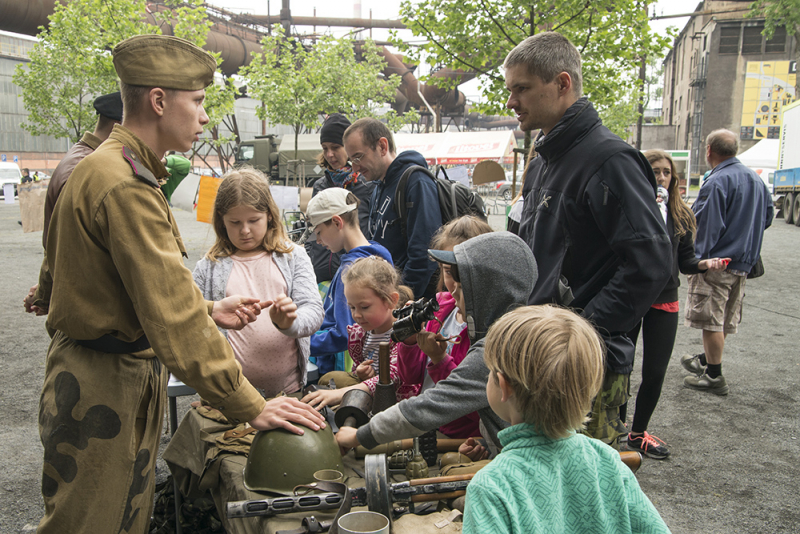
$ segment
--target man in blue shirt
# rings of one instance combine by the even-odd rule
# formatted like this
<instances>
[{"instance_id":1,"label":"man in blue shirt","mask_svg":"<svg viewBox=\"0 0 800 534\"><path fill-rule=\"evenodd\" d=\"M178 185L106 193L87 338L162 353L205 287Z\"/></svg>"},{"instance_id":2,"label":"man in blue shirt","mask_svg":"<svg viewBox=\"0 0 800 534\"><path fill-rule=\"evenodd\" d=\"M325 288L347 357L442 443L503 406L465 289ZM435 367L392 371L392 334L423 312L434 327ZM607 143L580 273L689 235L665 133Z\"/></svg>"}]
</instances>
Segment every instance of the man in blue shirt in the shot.
<instances>
[{"instance_id":1,"label":"man in blue shirt","mask_svg":"<svg viewBox=\"0 0 800 534\"><path fill-rule=\"evenodd\" d=\"M730 130L720 129L712 132L707 136L706 159L712 170L705 181L693 206L697 222L696 253L698 258L731 258L726 271L710 271L688 276L689 283L685 325L702 330L704 354L682 356L681 363L692 374L684 379L685 387L711 392L717 395L728 395L729 388L720 368L726 335L737 332L740 321L746 276L759 259L764 229L771 225L773 217L773 206L770 194L763 182L754 171L746 167L735 157L738 151L738 138Z\"/></svg>"}]
</instances>

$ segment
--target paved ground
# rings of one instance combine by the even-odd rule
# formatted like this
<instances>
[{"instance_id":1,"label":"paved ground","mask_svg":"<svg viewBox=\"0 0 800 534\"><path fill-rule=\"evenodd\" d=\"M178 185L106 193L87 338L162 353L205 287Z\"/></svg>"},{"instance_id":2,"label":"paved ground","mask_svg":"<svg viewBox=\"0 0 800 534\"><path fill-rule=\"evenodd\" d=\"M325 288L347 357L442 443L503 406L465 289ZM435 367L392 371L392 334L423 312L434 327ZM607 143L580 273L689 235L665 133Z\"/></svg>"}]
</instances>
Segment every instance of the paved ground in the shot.
<instances>
[{"instance_id":1,"label":"paved ground","mask_svg":"<svg viewBox=\"0 0 800 534\"><path fill-rule=\"evenodd\" d=\"M800 320L800 277L796 276L800 247L800 229L778 220L766 234L764 250L765 276L748 283L743 323L738 334L729 338L722 368L732 390L727 399L682 388L683 372L677 359L681 354L701 351L699 332L680 326L660 405L648 429L668 443L673 455L666 461L647 460L637 475L641 485L674 533L797 532L800 521L800 470L797 463L800 452L798 417L800 362L797 339ZM42 256L41 233L22 234L18 205L0 205L0 270L5 280L0 295L0 319L5 326L0 347L0 413L5 419L0 436L6 456L0 475L0 533L31 532L42 515L42 501L39 490L42 449L38 438L37 407L48 340L44 330L44 319L24 315L20 300L36 280ZM196 222L188 211L175 212L190 255L187 265L192 267L212 241L211 226ZM491 218L496 229L504 225L500 217ZM634 391L638 384L638 365L633 377Z\"/></svg>"}]
</instances>

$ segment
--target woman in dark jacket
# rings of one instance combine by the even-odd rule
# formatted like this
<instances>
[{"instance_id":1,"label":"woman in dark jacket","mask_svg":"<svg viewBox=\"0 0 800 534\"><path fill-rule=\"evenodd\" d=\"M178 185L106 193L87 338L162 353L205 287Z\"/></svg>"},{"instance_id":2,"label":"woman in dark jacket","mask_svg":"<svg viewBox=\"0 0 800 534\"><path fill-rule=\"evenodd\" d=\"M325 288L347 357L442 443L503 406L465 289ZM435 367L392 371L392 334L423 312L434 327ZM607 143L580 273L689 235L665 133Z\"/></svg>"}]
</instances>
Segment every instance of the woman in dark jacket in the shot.
<instances>
[{"instance_id":1,"label":"woman in dark jacket","mask_svg":"<svg viewBox=\"0 0 800 534\"><path fill-rule=\"evenodd\" d=\"M313 183L312 198L321 191L333 187L342 187L352 192L360 199L359 210L359 219L362 232L367 235L368 223L372 185L360 178L358 173L353 172L346 152L343 146L343 133L351 123L343 114L335 113L327 118L320 131L320 141L323 152L318 157L318 164L325 168L325 174ZM331 281L339 265L339 253L330 251L312 239L308 239L304 245L312 261L318 282Z\"/></svg>"},{"instance_id":2,"label":"woman in dark jacket","mask_svg":"<svg viewBox=\"0 0 800 534\"><path fill-rule=\"evenodd\" d=\"M663 215L672 244L673 258L672 274L666 286L640 323L628 334L635 345L641 326L643 341L642 378L636 400L636 406L630 433L628 437L628 448L639 451L651 458L665 459L670 454L664 442L646 431L659 399L667 367L673 348L677 330L679 305L678 301L679 273L694 274L708 270L725 270L726 263L724 259L717 258L700 260L695 257L694 237L696 222L693 213L681 198L674 162L668 153L660 150L648 150L644 154L653 168L658 185L657 199ZM626 405L621 410L621 419L625 420Z\"/></svg>"}]
</instances>

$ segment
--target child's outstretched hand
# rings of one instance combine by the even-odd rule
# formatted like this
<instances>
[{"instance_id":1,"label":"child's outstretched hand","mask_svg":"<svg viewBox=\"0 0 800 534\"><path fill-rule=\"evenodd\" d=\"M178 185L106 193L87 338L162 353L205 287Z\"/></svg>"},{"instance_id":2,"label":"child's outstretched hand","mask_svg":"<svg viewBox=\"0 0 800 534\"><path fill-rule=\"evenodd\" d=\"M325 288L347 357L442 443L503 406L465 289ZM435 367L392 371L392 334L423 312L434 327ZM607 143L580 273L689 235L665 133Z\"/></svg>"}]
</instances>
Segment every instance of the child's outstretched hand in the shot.
<instances>
[{"instance_id":1,"label":"child's outstretched hand","mask_svg":"<svg viewBox=\"0 0 800 534\"><path fill-rule=\"evenodd\" d=\"M362 382L371 378L375 376L375 371L372 365L375 361L370 359L364 361L358 365L355 371L358 379Z\"/></svg>"},{"instance_id":2,"label":"child's outstretched hand","mask_svg":"<svg viewBox=\"0 0 800 534\"><path fill-rule=\"evenodd\" d=\"M423 331L417 334L417 346L428 356L429 356L434 365L439 364L446 355L447 344L447 340L442 337L440 333L434 333L426 331Z\"/></svg>"},{"instance_id":3,"label":"child's outstretched hand","mask_svg":"<svg viewBox=\"0 0 800 534\"><path fill-rule=\"evenodd\" d=\"M469 437L464 443L459 446L458 452L470 458L473 462L487 459L489 455L489 451L474 439L475 438Z\"/></svg>"},{"instance_id":4,"label":"child's outstretched hand","mask_svg":"<svg viewBox=\"0 0 800 534\"><path fill-rule=\"evenodd\" d=\"M340 449L340 453L344 456L352 449L356 447L360 444L357 437L357 431L355 428L347 427L340 428L335 437Z\"/></svg>"},{"instance_id":5,"label":"child's outstretched hand","mask_svg":"<svg viewBox=\"0 0 800 534\"><path fill-rule=\"evenodd\" d=\"M318 390L311 392L302 398L301 401L308 404L317 410L321 410L324 406L335 406L340 404L346 390L342 389L328 390L330 389L318 389Z\"/></svg>"},{"instance_id":6,"label":"child's outstretched hand","mask_svg":"<svg viewBox=\"0 0 800 534\"><path fill-rule=\"evenodd\" d=\"M273 301L269 311L271 320L281 329L284 330L290 328L297 316L297 306L291 298L282 293Z\"/></svg>"}]
</instances>

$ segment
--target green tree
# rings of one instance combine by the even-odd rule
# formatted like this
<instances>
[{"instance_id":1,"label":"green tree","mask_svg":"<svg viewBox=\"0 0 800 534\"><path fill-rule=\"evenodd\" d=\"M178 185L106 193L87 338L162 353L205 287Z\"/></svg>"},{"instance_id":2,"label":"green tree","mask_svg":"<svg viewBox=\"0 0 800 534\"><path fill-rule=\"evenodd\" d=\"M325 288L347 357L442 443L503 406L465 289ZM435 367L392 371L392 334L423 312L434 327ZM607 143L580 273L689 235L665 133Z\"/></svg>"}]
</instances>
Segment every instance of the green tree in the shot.
<instances>
[{"instance_id":1,"label":"green tree","mask_svg":"<svg viewBox=\"0 0 800 534\"><path fill-rule=\"evenodd\" d=\"M361 61L357 61L353 40L324 36L312 46L306 46L298 39L285 37L278 26L273 33L262 38L262 52L253 54L253 61L239 72L246 82L248 95L264 104L256 111L261 120L267 119L272 123L292 126L295 134L295 161L297 157L297 139L302 130L313 130L321 126L323 114L338 112L354 117L377 117L382 103L392 100L400 83L400 76L394 75L387 78L382 73L385 63L378 53L377 47L369 40L360 47ZM392 110L379 116L395 131L405 122L415 120L419 117L414 113L399 116Z\"/></svg>"},{"instance_id":2,"label":"green tree","mask_svg":"<svg viewBox=\"0 0 800 534\"><path fill-rule=\"evenodd\" d=\"M21 126L32 135L51 135L57 138L68 137L73 143L79 140L84 131L93 129L97 119L92 103L96 96L118 90L117 77L110 52L117 43L134 35L162 33L159 28L145 23L142 16L146 9L146 0L71 0L64 3L56 2L47 27L41 30L38 43L33 47L30 64L17 66L13 80L22 90L23 103L30 116ZM157 19L171 27L174 35L188 40L200 46L204 45L211 25L202 6L202 0L169 3L166 10L156 14ZM211 144L220 156L220 165L224 169L231 154L223 154L236 134L224 135L219 132L219 125L233 114L234 99L237 91L230 79L225 78L221 84L215 83L207 89L206 106L210 121L208 127L212 136ZM215 54L218 66L221 62L219 54Z\"/></svg>"},{"instance_id":3,"label":"green tree","mask_svg":"<svg viewBox=\"0 0 800 534\"><path fill-rule=\"evenodd\" d=\"M145 0L81 0L63 4L56 2L47 28L42 28L38 42L32 50L30 63L18 65L12 80L22 89L23 104L30 114L21 127L33 135L50 135L57 138L68 137L73 143L79 140L84 131L93 129L96 122L96 113L92 105L95 96L117 90L116 76L109 50L118 42L135 34L152 33L157 29L140 21L145 9Z\"/></svg>"},{"instance_id":4,"label":"green tree","mask_svg":"<svg viewBox=\"0 0 800 534\"><path fill-rule=\"evenodd\" d=\"M636 121L636 108L642 88L636 74L642 57L661 57L670 41L670 35L657 35L650 30L644 0L563 0L559 2L522 0L423 0L418 3L405 0L401 5L403 20L413 33L428 40L427 44L417 47L397 43L412 59L426 62L433 68L444 66L478 72L482 102L472 108L485 113L509 114L504 106L507 95L501 66L507 53L520 42L531 35L550 30L564 34L576 45L583 58L584 94L590 98L606 124L613 132L623 135L626 127ZM458 79L430 78L431 82L441 86L452 87L458 84Z\"/></svg>"},{"instance_id":5,"label":"green tree","mask_svg":"<svg viewBox=\"0 0 800 534\"><path fill-rule=\"evenodd\" d=\"M220 168L223 174L230 167L236 147L240 141L238 126L235 115L235 100L239 93L231 77L221 75L221 80L207 87L204 104L209 118L208 131L211 139L201 138L200 143L194 145L194 153L204 161L208 167L213 167L200 151L205 144L209 144L217 156ZM208 33L213 24L208 18L204 8L204 0L185 0L166 3L168 10L158 13L156 19L172 27L173 35L191 42L201 47L206 45ZM218 69L222 62L221 54L217 52L209 52L216 59Z\"/></svg>"},{"instance_id":6,"label":"green tree","mask_svg":"<svg viewBox=\"0 0 800 534\"><path fill-rule=\"evenodd\" d=\"M786 32L791 36L795 36L795 41L800 33L800 0L755 0L750 6L749 18L759 18L763 17L765 21L763 35L768 39L773 39L776 28L782 26L786 28ZM795 89L795 98L800 97L800 79L797 79ZM800 63L800 49L795 45L796 55L795 59Z\"/></svg>"}]
</instances>

